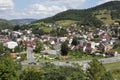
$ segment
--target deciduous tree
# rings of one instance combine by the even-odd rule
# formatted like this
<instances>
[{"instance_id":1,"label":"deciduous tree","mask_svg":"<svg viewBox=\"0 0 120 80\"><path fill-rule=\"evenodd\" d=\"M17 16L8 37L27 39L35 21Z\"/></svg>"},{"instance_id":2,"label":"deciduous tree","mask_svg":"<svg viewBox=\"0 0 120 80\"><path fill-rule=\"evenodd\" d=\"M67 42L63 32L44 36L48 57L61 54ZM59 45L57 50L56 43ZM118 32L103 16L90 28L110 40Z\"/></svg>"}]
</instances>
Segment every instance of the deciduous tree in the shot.
<instances>
[{"instance_id":1,"label":"deciduous tree","mask_svg":"<svg viewBox=\"0 0 120 80\"><path fill-rule=\"evenodd\" d=\"M10 56L6 55L1 57L0 58L0 80L18 80L17 69L17 68L16 64Z\"/></svg>"}]
</instances>

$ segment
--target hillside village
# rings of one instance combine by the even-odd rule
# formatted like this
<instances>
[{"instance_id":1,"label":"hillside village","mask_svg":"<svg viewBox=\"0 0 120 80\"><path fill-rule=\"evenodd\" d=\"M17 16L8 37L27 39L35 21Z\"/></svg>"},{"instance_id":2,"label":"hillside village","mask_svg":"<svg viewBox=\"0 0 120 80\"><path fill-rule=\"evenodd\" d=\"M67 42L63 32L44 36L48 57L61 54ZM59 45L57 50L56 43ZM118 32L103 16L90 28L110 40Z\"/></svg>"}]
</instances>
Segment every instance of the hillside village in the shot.
<instances>
[{"instance_id":1,"label":"hillside village","mask_svg":"<svg viewBox=\"0 0 120 80\"><path fill-rule=\"evenodd\" d=\"M34 53L45 55L53 55L55 56L59 54L60 56L61 50L61 44L65 42L66 41L68 41L68 44L67 44L70 50L71 51L75 51L77 50L81 52L78 54L82 54L83 53L89 55L93 55L106 57L117 56L119 53L119 46L117 48L116 45L118 45L120 37L120 25L117 23L113 23L115 24L102 26L101 27L94 29L91 27L86 25L82 25L72 24L71 27L65 27L59 26L55 24L47 24L47 26L53 29L58 30L59 30L58 32L62 30L64 30L64 32L59 35L59 34L54 36L54 34L57 34L57 32L44 34L40 35L39 34L35 34L31 31L35 30L31 28L27 30L26 29L24 30L10 31L9 29L1 30L2 34L0 36L0 42L4 44L2 45L7 48L4 48L9 51L13 57L13 54L15 58L17 58L17 54L15 53L19 53L23 52L26 53L27 47L29 47L33 48ZM38 42L40 42L41 45L39 46ZM35 49L38 48L37 50ZM20 57L19 55L18 57Z\"/></svg>"}]
</instances>

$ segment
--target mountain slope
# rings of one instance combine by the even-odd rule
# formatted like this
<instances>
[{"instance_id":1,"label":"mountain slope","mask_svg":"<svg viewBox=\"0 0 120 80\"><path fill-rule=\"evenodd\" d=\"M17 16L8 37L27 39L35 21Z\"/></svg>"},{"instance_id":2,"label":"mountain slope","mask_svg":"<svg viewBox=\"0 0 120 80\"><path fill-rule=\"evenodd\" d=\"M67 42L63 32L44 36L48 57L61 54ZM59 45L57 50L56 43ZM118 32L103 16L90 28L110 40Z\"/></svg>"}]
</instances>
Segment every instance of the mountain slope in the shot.
<instances>
[{"instance_id":1,"label":"mountain slope","mask_svg":"<svg viewBox=\"0 0 120 80\"><path fill-rule=\"evenodd\" d=\"M120 22L120 13L119 15L120 11L120 1L110 1L112 2L108 2L101 5L99 5L95 7L87 9L79 10L74 10L76 9L70 10L69 10L59 13L54 16L44 19L39 20L34 23L38 23L41 22L52 23L50 22L55 23L56 21L67 20L79 21L80 24L87 24L91 26L97 26L95 27L99 26L104 23L104 24L108 24L106 23L110 24L116 21Z\"/></svg>"}]
</instances>

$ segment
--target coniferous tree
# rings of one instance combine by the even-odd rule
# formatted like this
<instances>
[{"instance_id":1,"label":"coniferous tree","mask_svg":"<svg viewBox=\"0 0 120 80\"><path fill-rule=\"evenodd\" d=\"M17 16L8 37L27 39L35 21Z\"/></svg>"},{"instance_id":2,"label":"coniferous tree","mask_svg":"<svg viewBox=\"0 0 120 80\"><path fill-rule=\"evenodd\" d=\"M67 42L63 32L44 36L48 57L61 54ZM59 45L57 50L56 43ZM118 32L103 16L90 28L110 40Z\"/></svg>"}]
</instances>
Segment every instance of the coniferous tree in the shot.
<instances>
[{"instance_id":1,"label":"coniferous tree","mask_svg":"<svg viewBox=\"0 0 120 80\"><path fill-rule=\"evenodd\" d=\"M75 38L77 37L73 38L73 40L71 44L76 46L77 44L77 38Z\"/></svg>"},{"instance_id":2,"label":"coniferous tree","mask_svg":"<svg viewBox=\"0 0 120 80\"><path fill-rule=\"evenodd\" d=\"M62 43L61 48L61 55L66 56L67 55L69 50L68 46L67 41L66 41Z\"/></svg>"}]
</instances>

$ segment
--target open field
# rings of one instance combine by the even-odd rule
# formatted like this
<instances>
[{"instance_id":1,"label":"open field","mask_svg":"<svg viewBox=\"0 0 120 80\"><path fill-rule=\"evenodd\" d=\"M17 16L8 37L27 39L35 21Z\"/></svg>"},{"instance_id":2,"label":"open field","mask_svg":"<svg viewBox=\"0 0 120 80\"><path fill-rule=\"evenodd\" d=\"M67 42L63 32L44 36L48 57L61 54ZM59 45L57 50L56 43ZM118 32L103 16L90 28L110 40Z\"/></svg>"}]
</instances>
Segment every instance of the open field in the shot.
<instances>
[{"instance_id":1,"label":"open field","mask_svg":"<svg viewBox=\"0 0 120 80\"><path fill-rule=\"evenodd\" d=\"M115 63L110 63L104 64L105 68L108 70L120 69L120 62L113 62Z\"/></svg>"},{"instance_id":2,"label":"open field","mask_svg":"<svg viewBox=\"0 0 120 80\"><path fill-rule=\"evenodd\" d=\"M46 33L50 33L51 30L52 32L52 28L45 28L42 30Z\"/></svg>"},{"instance_id":3,"label":"open field","mask_svg":"<svg viewBox=\"0 0 120 80\"><path fill-rule=\"evenodd\" d=\"M72 24L77 22L78 21L70 20L60 20L62 21L57 21L55 22L61 26L68 26L68 27Z\"/></svg>"},{"instance_id":4,"label":"open field","mask_svg":"<svg viewBox=\"0 0 120 80\"><path fill-rule=\"evenodd\" d=\"M115 21L111 19L111 11L103 10L99 10L99 15L96 15L96 17L100 20L104 22L104 24L110 24L114 22Z\"/></svg>"},{"instance_id":5,"label":"open field","mask_svg":"<svg viewBox=\"0 0 120 80\"><path fill-rule=\"evenodd\" d=\"M113 76L116 80L120 80L120 62L114 62L116 63L112 63L104 64L104 65L106 69L107 70L111 72Z\"/></svg>"}]
</instances>

